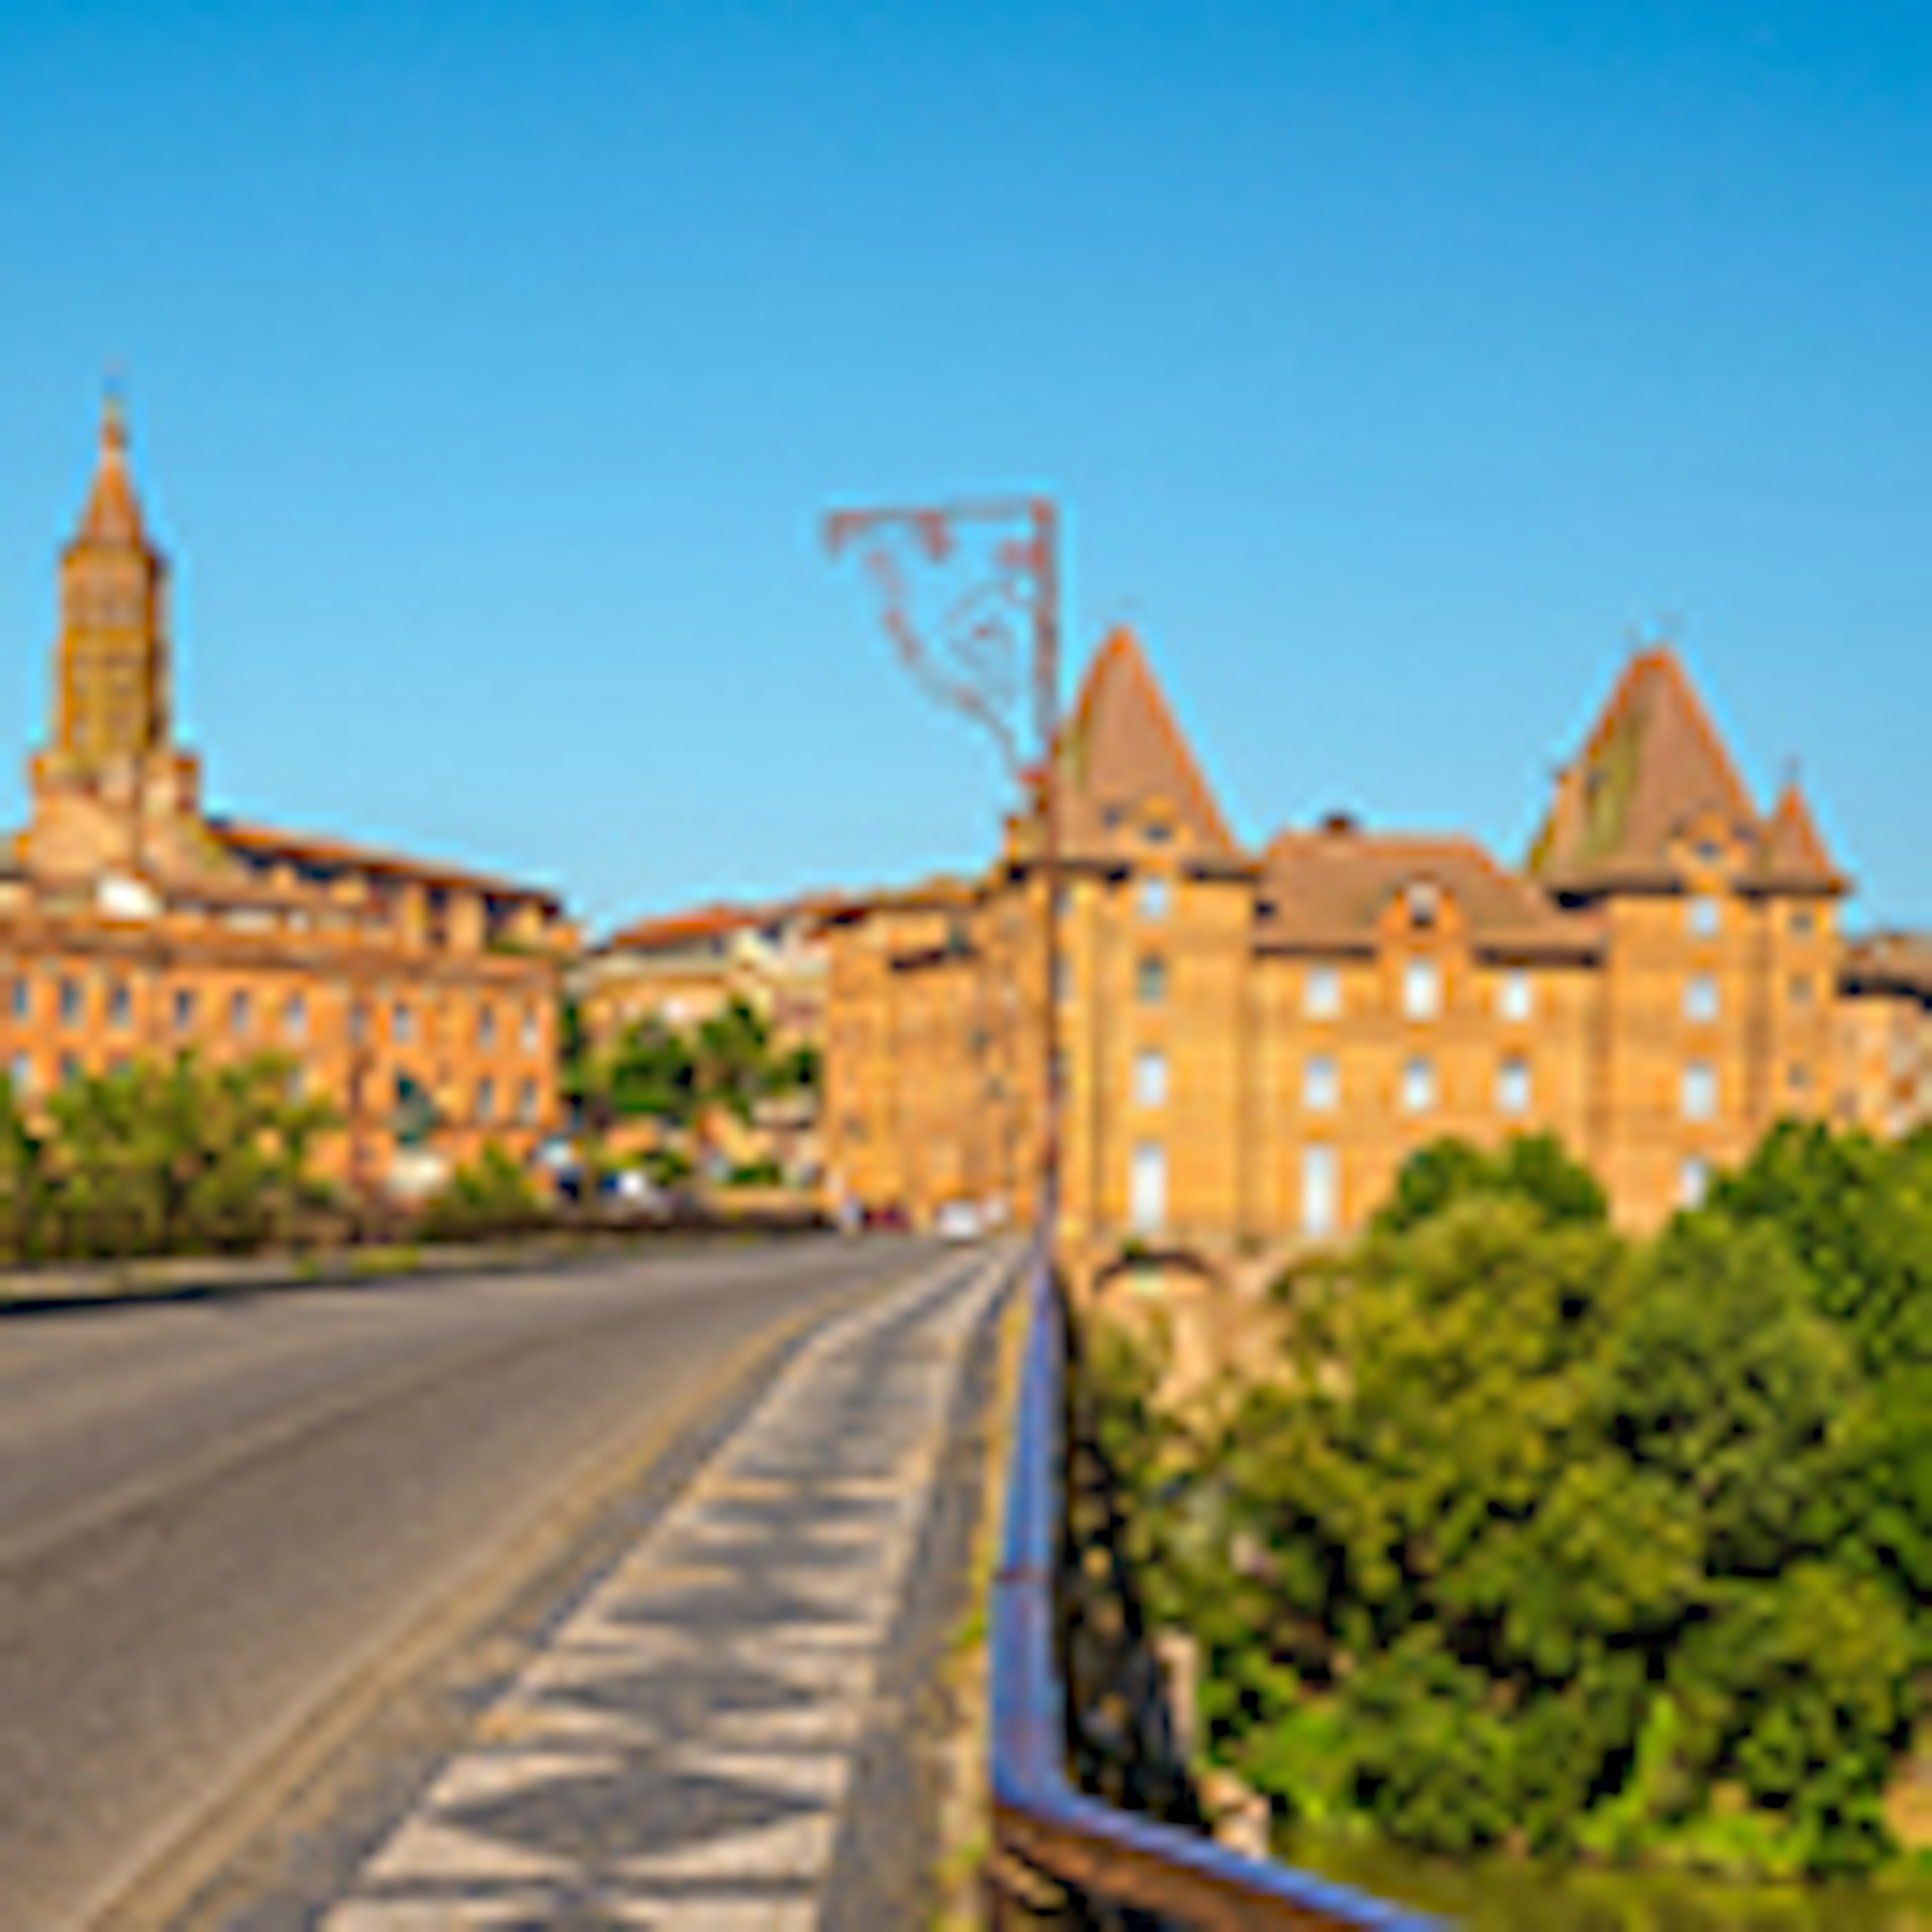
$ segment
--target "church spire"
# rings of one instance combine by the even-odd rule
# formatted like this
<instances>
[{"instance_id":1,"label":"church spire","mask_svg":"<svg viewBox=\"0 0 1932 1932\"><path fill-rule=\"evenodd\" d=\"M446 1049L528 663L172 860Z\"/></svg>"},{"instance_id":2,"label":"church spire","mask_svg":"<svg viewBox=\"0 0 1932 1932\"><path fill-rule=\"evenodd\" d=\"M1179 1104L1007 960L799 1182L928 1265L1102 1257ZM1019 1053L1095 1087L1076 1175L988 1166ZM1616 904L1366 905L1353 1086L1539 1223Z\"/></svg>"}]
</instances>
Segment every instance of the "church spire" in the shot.
<instances>
[{"instance_id":1,"label":"church spire","mask_svg":"<svg viewBox=\"0 0 1932 1932\"><path fill-rule=\"evenodd\" d=\"M144 550L147 548L142 520L130 470L125 406L117 386L110 383L103 400L95 472L76 538L76 544L128 545Z\"/></svg>"}]
</instances>

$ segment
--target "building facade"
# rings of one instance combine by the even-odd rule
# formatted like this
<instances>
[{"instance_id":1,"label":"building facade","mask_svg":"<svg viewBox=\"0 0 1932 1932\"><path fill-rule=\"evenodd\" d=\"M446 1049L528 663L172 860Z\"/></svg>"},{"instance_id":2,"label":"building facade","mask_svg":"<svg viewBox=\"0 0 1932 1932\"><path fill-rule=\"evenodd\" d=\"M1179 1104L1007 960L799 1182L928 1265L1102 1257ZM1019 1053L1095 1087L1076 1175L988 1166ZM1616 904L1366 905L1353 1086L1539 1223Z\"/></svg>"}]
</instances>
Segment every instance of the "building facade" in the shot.
<instances>
[{"instance_id":1,"label":"building facade","mask_svg":"<svg viewBox=\"0 0 1932 1932\"><path fill-rule=\"evenodd\" d=\"M1902 1123L1880 1104L1862 1060L1878 1009L1838 931L1846 886L1794 782L1764 812L1751 800L1674 653L1655 649L1633 656L1581 752L1567 765L1528 862L1510 868L1465 837L1391 836L1340 817L1250 849L1235 840L1133 637L1118 633L1097 653L1057 753L1061 820L1062 1225L1073 1248L1236 1256L1344 1234L1375 1208L1414 1150L1445 1134L1492 1144L1514 1132L1551 1130L1600 1174L1626 1225L1654 1226L1786 1115ZM826 1034L826 1164L833 1187L927 1220L948 1199L1000 1200L1026 1212L1039 1147L1045 901L1036 810L1011 824L1003 857L983 878L854 905L832 926ZM1924 1013L1892 976L1884 996L1887 1027Z\"/></svg>"},{"instance_id":2,"label":"building facade","mask_svg":"<svg viewBox=\"0 0 1932 1932\"><path fill-rule=\"evenodd\" d=\"M555 1033L561 962L573 938L559 900L546 891L466 869L235 820L204 809L199 759L175 741L166 562L149 536L130 472L125 424L112 406L104 419L97 468L78 530L62 555L50 736L30 765L31 818L0 863L0 1055L16 1096L32 1109L65 1078L190 1051L214 1062L272 1050L290 1060L304 1093L331 1103L342 1124L320 1149L327 1169L360 1188L422 1187L494 1141L523 1156L555 1125Z\"/></svg>"}]
</instances>

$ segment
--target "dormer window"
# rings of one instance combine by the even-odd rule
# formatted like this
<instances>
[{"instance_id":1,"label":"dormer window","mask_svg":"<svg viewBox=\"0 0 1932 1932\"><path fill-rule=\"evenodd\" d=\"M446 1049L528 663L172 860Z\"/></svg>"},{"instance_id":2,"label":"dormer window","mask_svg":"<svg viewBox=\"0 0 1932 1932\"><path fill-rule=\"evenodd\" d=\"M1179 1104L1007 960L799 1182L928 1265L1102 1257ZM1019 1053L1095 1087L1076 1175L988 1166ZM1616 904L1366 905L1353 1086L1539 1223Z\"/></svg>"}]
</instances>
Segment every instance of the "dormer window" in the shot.
<instances>
[{"instance_id":1,"label":"dormer window","mask_svg":"<svg viewBox=\"0 0 1932 1932\"><path fill-rule=\"evenodd\" d=\"M1166 820L1149 820L1143 827L1143 836L1147 844L1159 845L1170 842L1173 835L1173 826Z\"/></svg>"},{"instance_id":2,"label":"dormer window","mask_svg":"<svg viewBox=\"0 0 1932 1932\"><path fill-rule=\"evenodd\" d=\"M1437 922L1441 908L1441 894L1438 888L1432 881L1419 880L1411 884L1406 890L1405 898L1408 916L1412 926L1424 928L1432 928Z\"/></svg>"}]
</instances>

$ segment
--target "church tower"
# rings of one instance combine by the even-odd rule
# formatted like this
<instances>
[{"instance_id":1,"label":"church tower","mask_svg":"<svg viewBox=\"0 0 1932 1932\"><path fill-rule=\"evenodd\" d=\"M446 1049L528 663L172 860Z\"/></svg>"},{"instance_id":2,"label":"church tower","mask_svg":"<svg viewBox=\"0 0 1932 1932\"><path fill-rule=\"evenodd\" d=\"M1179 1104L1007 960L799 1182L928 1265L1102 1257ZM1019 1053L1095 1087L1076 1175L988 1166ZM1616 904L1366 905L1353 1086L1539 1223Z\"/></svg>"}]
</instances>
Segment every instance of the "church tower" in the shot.
<instances>
[{"instance_id":1,"label":"church tower","mask_svg":"<svg viewBox=\"0 0 1932 1932\"><path fill-rule=\"evenodd\" d=\"M110 396L104 410L96 471L78 530L63 554L52 751L71 771L102 778L166 746L170 734L166 561L148 540L129 470L125 417L117 398Z\"/></svg>"},{"instance_id":2,"label":"church tower","mask_svg":"<svg viewBox=\"0 0 1932 1932\"><path fill-rule=\"evenodd\" d=\"M205 865L209 847L200 824L198 761L173 746L167 562L149 538L130 472L126 420L118 400L110 394L103 411L95 470L77 530L62 553L59 573L59 614L49 742L32 763L33 820L20 848L29 869L46 878L92 884L128 874L151 880Z\"/></svg>"}]
</instances>

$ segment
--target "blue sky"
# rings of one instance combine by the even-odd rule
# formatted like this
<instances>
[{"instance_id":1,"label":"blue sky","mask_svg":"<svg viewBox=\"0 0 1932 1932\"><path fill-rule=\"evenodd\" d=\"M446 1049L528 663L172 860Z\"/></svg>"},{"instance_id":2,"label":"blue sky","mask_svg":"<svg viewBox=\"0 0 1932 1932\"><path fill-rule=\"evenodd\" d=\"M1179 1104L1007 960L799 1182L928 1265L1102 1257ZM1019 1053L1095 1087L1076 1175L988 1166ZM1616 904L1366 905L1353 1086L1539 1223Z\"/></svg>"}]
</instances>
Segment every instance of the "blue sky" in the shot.
<instances>
[{"instance_id":1,"label":"blue sky","mask_svg":"<svg viewBox=\"0 0 1932 1932\"><path fill-rule=\"evenodd\" d=\"M1122 616L1138 626L1238 826L1250 836L1344 804L1385 825L1467 826L1513 856L1635 632L1669 626L1760 788L1796 755L1871 922L1932 922L1932 14L1918 4L958 4L101 5L7 0L0 44L0 809L20 810L20 766L44 716L55 555L84 490L103 371L123 373L149 506L178 567L182 710L220 806L529 872L561 883L592 922L709 896L902 878L986 854L1002 799L992 757L896 672L854 577L826 566L814 532L828 502L1019 484L1056 492L1070 522L1070 638L1082 646Z\"/></svg>"}]
</instances>

